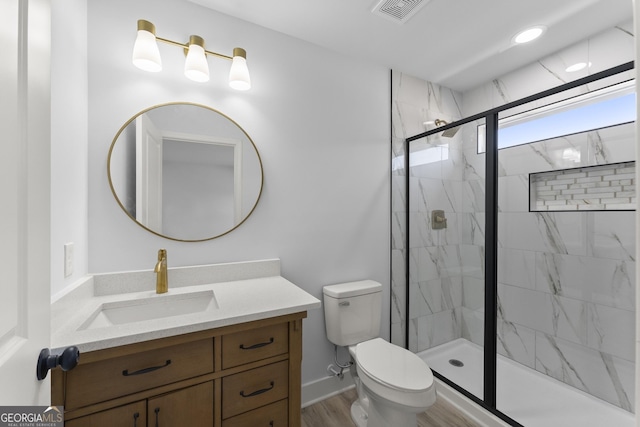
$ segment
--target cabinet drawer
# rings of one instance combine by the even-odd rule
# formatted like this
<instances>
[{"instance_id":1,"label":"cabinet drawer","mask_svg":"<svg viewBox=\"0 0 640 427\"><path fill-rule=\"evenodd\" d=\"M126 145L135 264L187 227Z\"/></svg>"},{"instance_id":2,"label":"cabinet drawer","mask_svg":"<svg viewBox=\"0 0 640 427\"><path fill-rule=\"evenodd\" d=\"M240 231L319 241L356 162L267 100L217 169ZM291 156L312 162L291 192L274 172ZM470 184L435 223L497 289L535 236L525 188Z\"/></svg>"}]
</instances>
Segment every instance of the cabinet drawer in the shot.
<instances>
[{"instance_id":1,"label":"cabinet drawer","mask_svg":"<svg viewBox=\"0 0 640 427\"><path fill-rule=\"evenodd\" d=\"M222 368L226 369L288 352L288 323L283 323L227 335L222 337Z\"/></svg>"},{"instance_id":2,"label":"cabinet drawer","mask_svg":"<svg viewBox=\"0 0 640 427\"><path fill-rule=\"evenodd\" d=\"M87 416L71 420L65 422L65 427L110 427L114 426L131 427L146 427L147 423L146 417L147 409L146 401L141 401L126 405Z\"/></svg>"},{"instance_id":3,"label":"cabinet drawer","mask_svg":"<svg viewBox=\"0 0 640 427\"><path fill-rule=\"evenodd\" d=\"M287 399L284 399L275 403L241 414L223 421L222 423L222 427L245 427L249 426L254 427L288 427L288 403Z\"/></svg>"},{"instance_id":4,"label":"cabinet drawer","mask_svg":"<svg viewBox=\"0 0 640 427\"><path fill-rule=\"evenodd\" d=\"M74 369L66 373L66 390L65 409L72 409L160 386L185 379L213 372L213 343L212 339L207 339L148 351L86 364L80 364Z\"/></svg>"},{"instance_id":5,"label":"cabinet drawer","mask_svg":"<svg viewBox=\"0 0 640 427\"><path fill-rule=\"evenodd\" d=\"M222 383L222 414L223 420L234 416L288 397L288 361L279 362L243 372L223 378Z\"/></svg>"}]
</instances>

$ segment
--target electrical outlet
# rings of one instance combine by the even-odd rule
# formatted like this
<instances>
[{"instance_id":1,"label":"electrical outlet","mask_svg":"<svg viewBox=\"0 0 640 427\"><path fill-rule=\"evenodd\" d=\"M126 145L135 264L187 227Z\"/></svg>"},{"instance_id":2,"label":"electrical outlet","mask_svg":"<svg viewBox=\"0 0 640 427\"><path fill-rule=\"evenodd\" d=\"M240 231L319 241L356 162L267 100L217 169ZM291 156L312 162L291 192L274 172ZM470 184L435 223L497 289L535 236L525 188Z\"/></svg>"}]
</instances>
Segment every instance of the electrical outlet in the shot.
<instances>
[{"instance_id":1,"label":"electrical outlet","mask_svg":"<svg viewBox=\"0 0 640 427\"><path fill-rule=\"evenodd\" d=\"M64 273L65 277L69 277L73 274L74 266L74 246L73 241L64 245L64 261L65 259L64 268Z\"/></svg>"}]
</instances>

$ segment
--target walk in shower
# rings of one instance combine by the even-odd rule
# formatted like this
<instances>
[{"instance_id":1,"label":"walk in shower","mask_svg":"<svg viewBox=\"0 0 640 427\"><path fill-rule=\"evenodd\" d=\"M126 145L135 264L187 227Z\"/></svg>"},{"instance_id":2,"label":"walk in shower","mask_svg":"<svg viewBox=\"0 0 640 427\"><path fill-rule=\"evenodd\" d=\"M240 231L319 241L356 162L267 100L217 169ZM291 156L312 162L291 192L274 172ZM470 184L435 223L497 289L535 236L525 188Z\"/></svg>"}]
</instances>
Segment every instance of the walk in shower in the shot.
<instances>
[{"instance_id":1,"label":"walk in shower","mask_svg":"<svg viewBox=\"0 0 640 427\"><path fill-rule=\"evenodd\" d=\"M392 341L419 354L442 380L515 426L634 426L635 332L635 84L631 62L469 117L461 118L459 98L431 84L392 73L394 108L392 262ZM428 93L422 117L414 117L414 137L399 139L398 125L408 132L408 111L417 111L407 103L407 94L420 89Z\"/></svg>"}]
</instances>

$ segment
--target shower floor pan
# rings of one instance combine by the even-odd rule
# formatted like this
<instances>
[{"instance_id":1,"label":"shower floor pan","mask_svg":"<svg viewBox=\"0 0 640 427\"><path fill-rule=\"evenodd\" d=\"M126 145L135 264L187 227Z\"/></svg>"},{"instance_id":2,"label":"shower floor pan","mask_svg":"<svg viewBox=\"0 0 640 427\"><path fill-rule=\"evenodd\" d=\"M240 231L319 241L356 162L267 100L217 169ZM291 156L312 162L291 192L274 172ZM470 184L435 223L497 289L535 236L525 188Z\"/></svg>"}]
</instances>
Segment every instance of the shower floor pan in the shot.
<instances>
[{"instance_id":1,"label":"shower floor pan","mask_svg":"<svg viewBox=\"0 0 640 427\"><path fill-rule=\"evenodd\" d=\"M605 426L628 427L635 427L634 415L617 407L499 355L498 360L498 378L497 405L499 410L526 427L548 427L552 426L573 427L601 427ZM419 353L418 354L431 368L478 397L482 397L482 387L483 359L482 348L464 339L459 339ZM459 367L452 365L451 360L463 362L464 366Z\"/></svg>"}]
</instances>

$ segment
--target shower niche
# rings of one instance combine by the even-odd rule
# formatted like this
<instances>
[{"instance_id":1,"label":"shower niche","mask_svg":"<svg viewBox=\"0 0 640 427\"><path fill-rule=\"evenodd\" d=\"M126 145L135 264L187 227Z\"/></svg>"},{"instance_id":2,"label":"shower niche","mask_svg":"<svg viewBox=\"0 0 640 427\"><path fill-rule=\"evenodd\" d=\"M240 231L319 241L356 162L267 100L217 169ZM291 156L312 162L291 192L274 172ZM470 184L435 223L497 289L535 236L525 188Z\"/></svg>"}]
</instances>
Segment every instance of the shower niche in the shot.
<instances>
[{"instance_id":1,"label":"shower niche","mask_svg":"<svg viewBox=\"0 0 640 427\"><path fill-rule=\"evenodd\" d=\"M533 173L529 175L530 201L530 211L572 211L603 210L616 211L621 210L632 211L636 209L635 178L635 161L629 162L591 166L579 168L556 170L545 172ZM626 124L629 136L626 141L629 146L633 144L634 125Z\"/></svg>"}]
</instances>

